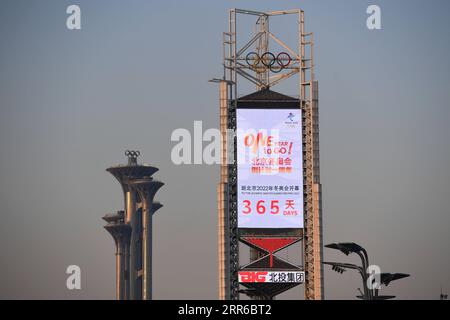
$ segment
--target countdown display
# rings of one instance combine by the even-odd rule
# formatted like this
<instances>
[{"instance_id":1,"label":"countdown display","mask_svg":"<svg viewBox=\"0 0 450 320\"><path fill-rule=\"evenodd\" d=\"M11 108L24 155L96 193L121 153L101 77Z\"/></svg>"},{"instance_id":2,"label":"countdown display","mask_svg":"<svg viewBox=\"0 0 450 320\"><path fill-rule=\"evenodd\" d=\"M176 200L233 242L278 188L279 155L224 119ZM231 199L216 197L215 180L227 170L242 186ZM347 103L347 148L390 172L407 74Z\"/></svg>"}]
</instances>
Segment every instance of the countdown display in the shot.
<instances>
[{"instance_id":1,"label":"countdown display","mask_svg":"<svg viewBox=\"0 0 450 320\"><path fill-rule=\"evenodd\" d=\"M237 152L238 170L237 174L238 200L238 228L303 228L303 189L302 166L302 140L301 109L237 109L236 117L237 125L236 133L237 139Z\"/></svg>"}]
</instances>

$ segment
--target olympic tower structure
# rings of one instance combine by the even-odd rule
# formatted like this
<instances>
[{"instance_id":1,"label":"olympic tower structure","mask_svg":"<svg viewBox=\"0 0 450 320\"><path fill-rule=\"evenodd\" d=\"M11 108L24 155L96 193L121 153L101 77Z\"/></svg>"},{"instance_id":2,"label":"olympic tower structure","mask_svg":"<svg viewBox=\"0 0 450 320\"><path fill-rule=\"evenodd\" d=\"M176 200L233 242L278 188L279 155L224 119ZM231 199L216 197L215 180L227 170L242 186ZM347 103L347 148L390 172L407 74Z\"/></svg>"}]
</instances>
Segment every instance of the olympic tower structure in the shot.
<instances>
[{"instance_id":1,"label":"olympic tower structure","mask_svg":"<svg viewBox=\"0 0 450 320\"><path fill-rule=\"evenodd\" d=\"M125 153L128 158L128 164L115 166L106 169L119 181L123 191L124 201L124 209L113 214L107 214L103 218L108 224L104 227L113 237L116 247L116 299L121 300L152 300L152 216L162 205L154 200L155 193L163 186L162 182L156 180L151 176L159 170L152 166L137 163L137 159L140 154L140 151L126 151Z\"/></svg>"},{"instance_id":2,"label":"olympic tower structure","mask_svg":"<svg viewBox=\"0 0 450 320\"><path fill-rule=\"evenodd\" d=\"M322 198L320 178L319 140L318 83L315 79L314 43L313 34L305 31L304 11L299 9L267 12L259 12L250 10L230 9L228 15L228 31L223 33L223 78L211 80L220 84L220 129L222 134L220 180L218 187L218 262L219 299L238 300L243 293L253 299L272 299L281 293L298 285L304 285L304 299L323 299L322 238ZM296 252L297 262L282 258L279 252L295 244L300 248ZM292 97L272 90L282 82L294 92ZM249 87L257 90L243 96L237 96ZM246 255L239 251L249 246L249 261L245 261ZM272 28L280 19L283 23L279 29ZM279 36L278 31L288 31L285 38ZM290 16L293 28L287 30Z\"/></svg>"}]
</instances>

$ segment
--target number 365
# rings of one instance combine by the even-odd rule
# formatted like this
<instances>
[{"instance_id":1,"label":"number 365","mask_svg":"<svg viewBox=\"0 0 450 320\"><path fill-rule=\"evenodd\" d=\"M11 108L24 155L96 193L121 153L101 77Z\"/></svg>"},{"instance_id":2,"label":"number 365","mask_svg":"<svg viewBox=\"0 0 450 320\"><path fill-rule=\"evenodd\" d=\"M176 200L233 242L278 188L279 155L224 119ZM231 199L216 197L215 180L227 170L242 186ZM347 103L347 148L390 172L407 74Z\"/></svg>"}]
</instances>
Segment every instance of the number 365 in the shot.
<instances>
[{"instance_id":1,"label":"number 365","mask_svg":"<svg viewBox=\"0 0 450 320\"><path fill-rule=\"evenodd\" d=\"M244 200L243 203L244 208L243 209L242 213L245 214L251 214L253 210L254 211L259 214L265 214L267 210L265 202L265 200L261 200L257 201L256 206L255 208L252 208L252 204L250 200ZM279 200L271 200L270 203L270 214L278 214L280 210L279 204Z\"/></svg>"}]
</instances>

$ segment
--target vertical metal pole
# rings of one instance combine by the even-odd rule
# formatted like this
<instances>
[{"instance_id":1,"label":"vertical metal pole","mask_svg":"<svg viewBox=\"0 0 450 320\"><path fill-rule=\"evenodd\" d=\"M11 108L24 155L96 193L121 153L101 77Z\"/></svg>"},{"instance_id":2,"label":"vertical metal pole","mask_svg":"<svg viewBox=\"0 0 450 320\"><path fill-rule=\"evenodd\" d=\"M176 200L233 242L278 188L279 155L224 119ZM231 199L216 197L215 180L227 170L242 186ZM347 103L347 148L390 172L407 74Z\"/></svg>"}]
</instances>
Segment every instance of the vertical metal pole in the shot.
<instances>
[{"instance_id":1,"label":"vertical metal pole","mask_svg":"<svg viewBox=\"0 0 450 320\"><path fill-rule=\"evenodd\" d=\"M234 112L236 113L237 108L238 94L238 75L236 71L237 69L237 15L235 9L234 14L234 38L235 38L233 51L234 61L234 96L230 98L234 99ZM239 266L239 254L238 249L234 250L232 254L236 254L238 258L233 258L233 263L237 263L237 266L233 266L233 270L231 282L232 286L231 291L231 298L234 300L239 300L239 293L234 290L238 291L239 284L237 284L237 288L234 287L237 282L238 278L237 274ZM233 141L228 142L233 144L233 151L234 149L233 158L233 171L236 165L236 152L233 137ZM235 226L236 228L235 233L233 236L237 239L238 237L237 222ZM234 240L233 247L235 244L238 248L239 240ZM231 214L229 214L229 222L231 227L233 223L230 218ZM236 123L234 123L233 129L236 129ZM234 183L238 183L235 180ZM236 211L236 217L238 215ZM236 199L236 197L233 198Z\"/></svg>"},{"instance_id":2,"label":"vertical metal pole","mask_svg":"<svg viewBox=\"0 0 450 320\"><path fill-rule=\"evenodd\" d=\"M314 134L315 126L313 105L312 98L312 83L306 81L306 61L305 48L307 44L304 26L304 12L300 10L299 20L300 26L300 95L301 106L303 109L303 135L305 148L304 153L304 162L305 166L304 171L305 215L304 236L303 240L304 250L304 262L306 278L305 281L305 300L320 299L320 290L316 290L320 283L320 274L316 268L320 261L317 254L317 237L321 235L317 231L317 222L315 218L319 216L318 211L318 205L314 205L318 202L315 191L316 187L314 184L314 162L315 158L314 141ZM306 90L308 85L308 95Z\"/></svg>"},{"instance_id":3,"label":"vertical metal pole","mask_svg":"<svg viewBox=\"0 0 450 320\"><path fill-rule=\"evenodd\" d=\"M300 64L300 99L301 107L303 107L303 103L304 103L306 98L305 95L305 90L304 85L305 79L304 58L305 58L304 37L304 15L303 11L299 10L298 23L299 40Z\"/></svg>"},{"instance_id":4,"label":"vertical metal pole","mask_svg":"<svg viewBox=\"0 0 450 320\"><path fill-rule=\"evenodd\" d=\"M224 80L220 82L219 90L220 100L220 120L221 142L221 153L220 176L220 180L217 191L218 193L218 249L219 255L218 260L219 266L219 299L222 300L229 299L229 255L230 253L228 248L229 244L228 238L229 238L228 224L226 223L227 215L227 200L228 164L227 154L228 150L227 146L228 140L227 134L228 116L228 83Z\"/></svg>"},{"instance_id":5,"label":"vertical metal pole","mask_svg":"<svg viewBox=\"0 0 450 320\"><path fill-rule=\"evenodd\" d=\"M229 255L229 279L228 284L230 292L229 295L229 299L234 300L239 299L237 276L239 265L238 240L238 234L236 222L236 216L237 214L235 206L236 196L231 188L227 186L227 201L229 205L226 211L227 216L226 219L227 227L229 234L228 241ZM237 66L237 25L237 19L236 10L232 9L230 12L230 32L232 39L229 52L232 61L230 71L231 80L230 87L230 94L228 97L228 101L233 100L233 105L232 109L236 110L237 104L237 74L236 70ZM229 179L233 179L227 183L235 183L235 171L236 169L234 143L234 136L232 140L231 137L227 142L228 148L233 148L234 151L233 158L228 160L228 170L232 170L228 172ZM235 130L235 119L234 115L230 120L230 115L228 115L229 119L228 118L227 128ZM227 108L231 107L230 103L227 103Z\"/></svg>"},{"instance_id":6,"label":"vertical metal pole","mask_svg":"<svg viewBox=\"0 0 450 320\"><path fill-rule=\"evenodd\" d=\"M235 105L235 109L237 106L237 95L238 97L237 90L237 74L236 70L237 66L237 55L236 57L237 51L237 15L235 10L233 10L233 21L234 19L233 30L234 39L233 46L233 64L234 80L233 78L234 86L234 96L230 98L234 99Z\"/></svg>"},{"instance_id":7,"label":"vertical metal pole","mask_svg":"<svg viewBox=\"0 0 450 320\"><path fill-rule=\"evenodd\" d=\"M257 25L259 25L259 29L258 27L256 31L262 33L261 37L259 38L257 46L256 51L260 57L266 52L268 51L268 46L269 34L268 36L269 28L269 17L266 15L260 15L257 21ZM261 73L257 68L256 77L260 82L264 84L264 86L257 84L255 89L260 90L269 86L269 69L265 70Z\"/></svg>"},{"instance_id":8,"label":"vertical metal pole","mask_svg":"<svg viewBox=\"0 0 450 320\"><path fill-rule=\"evenodd\" d=\"M356 252L360 258L362 263L363 274L362 275L363 279L363 283L365 292L367 292L367 300L372 300L374 295L374 290L369 288L368 289L367 282L368 276L367 269L368 271L369 262L367 252L363 247L362 252L364 253L358 252Z\"/></svg>"},{"instance_id":9,"label":"vertical metal pole","mask_svg":"<svg viewBox=\"0 0 450 320\"><path fill-rule=\"evenodd\" d=\"M302 116L303 118L304 106L304 98L302 80L303 76L302 63L303 56L302 51L303 47L302 36L303 29L302 20L302 15L301 10L297 10L297 30L298 42L299 64L299 81L298 85L300 106L299 107L302 111ZM302 238L301 253L301 262L304 268L306 264L305 253L305 229L303 229L302 234L303 240ZM302 133L302 142L303 140L303 131ZM304 124L302 124L302 132L303 128ZM306 278L305 280L305 288L306 286ZM303 178L304 173L302 173Z\"/></svg>"},{"instance_id":10,"label":"vertical metal pole","mask_svg":"<svg viewBox=\"0 0 450 320\"><path fill-rule=\"evenodd\" d=\"M227 62L229 63L229 78L228 80L232 81L234 80L233 75L233 68L234 66L232 61L231 60L233 56L233 49L232 47L235 40L235 36L233 33L232 22L234 9L229 10L229 41L228 54L228 58ZM230 90L229 99L231 99L233 95L232 94L232 86L230 86Z\"/></svg>"}]
</instances>

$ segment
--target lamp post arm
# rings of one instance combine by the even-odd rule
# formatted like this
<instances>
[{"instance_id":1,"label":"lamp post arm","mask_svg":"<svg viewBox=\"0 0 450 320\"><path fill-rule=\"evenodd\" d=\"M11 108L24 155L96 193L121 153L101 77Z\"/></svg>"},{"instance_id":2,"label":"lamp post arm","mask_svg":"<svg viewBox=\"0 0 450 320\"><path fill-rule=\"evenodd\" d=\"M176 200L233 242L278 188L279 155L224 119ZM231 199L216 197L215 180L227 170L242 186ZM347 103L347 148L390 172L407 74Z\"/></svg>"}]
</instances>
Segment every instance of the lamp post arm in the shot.
<instances>
[{"instance_id":1,"label":"lamp post arm","mask_svg":"<svg viewBox=\"0 0 450 320\"><path fill-rule=\"evenodd\" d=\"M361 247L362 251L366 261L367 267L369 264L369 260L367 252L364 248Z\"/></svg>"},{"instance_id":2,"label":"lamp post arm","mask_svg":"<svg viewBox=\"0 0 450 320\"><path fill-rule=\"evenodd\" d=\"M358 271L358 272L361 276L363 281L364 297L365 300L370 300L371 298L370 293L367 286L367 275L366 270L359 266L352 264L347 263L329 262L322 262L325 264L336 266L346 269L353 269Z\"/></svg>"}]
</instances>

